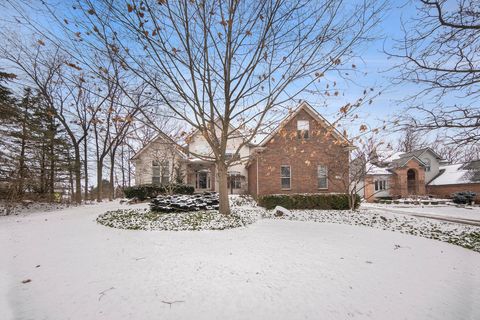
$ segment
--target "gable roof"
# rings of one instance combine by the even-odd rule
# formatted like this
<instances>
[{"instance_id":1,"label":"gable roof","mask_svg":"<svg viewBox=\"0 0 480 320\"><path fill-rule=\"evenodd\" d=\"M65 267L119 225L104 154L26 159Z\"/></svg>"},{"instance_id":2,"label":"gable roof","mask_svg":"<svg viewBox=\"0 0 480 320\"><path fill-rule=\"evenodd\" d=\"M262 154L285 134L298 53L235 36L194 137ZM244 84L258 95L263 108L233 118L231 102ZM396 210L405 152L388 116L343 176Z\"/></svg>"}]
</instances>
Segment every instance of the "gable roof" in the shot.
<instances>
[{"instance_id":1,"label":"gable roof","mask_svg":"<svg viewBox=\"0 0 480 320\"><path fill-rule=\"evenodd\" d=\"M400 155L400 158L415 156L415 157L420 158L425 152L429 152L434 155L437 159L442 160L442 157L437 154L434 150L428 147L420 149L416 150L413 150L409 152L406 152Z\"/></svg>"},{"instance_id":2,"label":"gable roof","mask_svg":"<svg viewBox=\"0 0 480 320\"><path fill-rule=\"evenodd\" d=\"M408 157L402 157L398 159L392 160L392 166L397 168L405 166L410 160L414 160L418 162L421 165L425 167L426 167L426 165L421 159L414 155L412 155Z\"/></svg>"},{"instance_id":3,"label":"gable roof","mask_svg":"<svg viewBox=\"0 0 480 320\"><path fill-rule=\"evenodd\" d=\"M264 137L262 141L257 145L260 147L264 147L276 134L302 110L306 111L312 117L326 128L333 128L333 135L339 140L341 140L351 145L350 141L344 136L331 124L319 113L309 104L305 101L302 101L297 107L294 111L284 118L276 128L271 133Z\"/></svg>"},{"instance_id":4,"label":"gable roof","mask_svg":"<svg viewBox=\"0 0 480 320\"><path fill-rule=\"evenodd\" d=\"M157 135L142 148L133 156L132 156L130 160L135 160L151 146L151 145L159 140L163 140L173 145L179 156L185 159L187 158L186 154L182 151L178 145L172 138L161 131L157 134Z\"/></svg>"},{"instance_id":5,"label":"gable roof","mask_svg":"<svg viewBox=\"0 0 480 320\"><path fill-rule=\"evenodd\" d=\"M238 136L234 136L233 138L243 137L246 135L244 129L240 128L241 127L235 128L230 122L229 127L229 131L231 131L235 130L239 133ZM186 135L184 139L187 141L200 132L198 128L196 128L190 132ZM214 121L215 128L221 129L220 125L218 125L218 123L221 119L217 116Z\"/></svg>"},{"instance_id":6,"label":"gable roof","mask_svg":"<svg viewBox=\"0 0 480 320\"><path fill-rule=\"evenodd\" d=\"M440 173L431 181L427 184L432 186L441 185L448 185L463 184L480 183L480 171L475 168L478 164L478 160L463 164L464 163L447 165L440 167Z\"/></svg>"}]
</instances>

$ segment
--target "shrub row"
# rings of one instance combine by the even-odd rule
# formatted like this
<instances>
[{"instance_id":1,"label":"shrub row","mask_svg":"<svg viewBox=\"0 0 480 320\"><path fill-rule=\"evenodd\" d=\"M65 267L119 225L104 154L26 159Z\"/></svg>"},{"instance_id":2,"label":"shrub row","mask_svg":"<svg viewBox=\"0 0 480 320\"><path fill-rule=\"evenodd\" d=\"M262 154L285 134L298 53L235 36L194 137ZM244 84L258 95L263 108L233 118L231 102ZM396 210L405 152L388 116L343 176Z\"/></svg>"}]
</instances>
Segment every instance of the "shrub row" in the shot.
<instances>
[{"instance_id":1,"label":"shrub row","mask_svg":"<svg viewBox=\"0 0 480 320\"><path fill-rule=\"evenodd\" d=\"M159 195L172 193L173 194L194 194L194 187L189 185L182 184L160 185L146 184L142 185L129 187L124 188L124 193L126 198L137 198L141 200L144 200L149 198L153 198Z\"/></svg>"},{"instance_id":2,"label":"shrub row","mask_svg":"<svg viewBox=\"0 0 480 320\"><path fill-rule=\"evenodd\" d=\"M258 199L258 204L267 209L273 209L276 205L281 206L287 209L310 209L333 210L349 210L349 195L345 194L290 194L288 195L270 195L260 196ZM357 194L355 204L355 210L360 204L360 198Z\"/></svg>"}]
</instances>

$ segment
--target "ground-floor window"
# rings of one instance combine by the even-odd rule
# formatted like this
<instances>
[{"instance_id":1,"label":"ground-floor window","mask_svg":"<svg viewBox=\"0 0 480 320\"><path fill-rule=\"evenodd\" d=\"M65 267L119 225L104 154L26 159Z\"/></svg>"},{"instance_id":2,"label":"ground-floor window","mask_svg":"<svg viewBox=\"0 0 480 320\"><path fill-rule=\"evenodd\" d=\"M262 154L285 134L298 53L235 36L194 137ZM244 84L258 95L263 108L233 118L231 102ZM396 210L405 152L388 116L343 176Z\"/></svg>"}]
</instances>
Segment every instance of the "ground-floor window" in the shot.
<instances>
[{"instance_id":1,"label":"ground-floor window","mask_svg":"<svg viewBox=\"0 0 480 320\"><path fill-rule=\"evenodd\" d=\"M210 171L208 170L201 170L197 172L196 173L196 177L195 188L198 189L210 189L211 187L211 180Z\"/></svg>"},{"instance_id":2,"label":"ground-floor window","mask_svg":"<svg viewBox=\"0 0 480 320\"><path fill-rule=\"evenodd\" d=\"M241 189L241 175L238 173L229 173L229 177L228 175L229 181L229 188L232 189Z\"/></svg>"},{"instance_id":3,"label":"ground-floor window","mask_svg":"<svg viewBox=\"0 0 480 320\"><path fill-rule=\"evenodd\" d=\"M291 169L290 165L282 165L281 168L281 188L284 189L290 189L291 187Z\"/></svg>"},{"instance_id":4,"label":"ground-floor window","mask_svg":"<svg viewBox=\"0 0 480 320\"><path fill-rule=\"evenodd\" d=\"M167 160L168 161L163 161L161 164L161 183L164 185L169 184L170 180L170 174L169 161Z\"/></svg>"},{"instance_id":5,"label":"ground-floor window","mask_svg":"<svg viewBox=\"0 0 480 320\"><path fill-rule=\"evenodd\" d=\"M170 181L169 161L168 160L164 161L153 160L152 163L152 184L160 184L165 185L169 183Z\"/></svg>"},{"instance_id":6,"label":"ground-floor window","mask_svg":"<svg viewBox=\"0 0 480 320\"><path fill-rule=\"evenodd\" d=\"M161 171L160 164L158 161L154 160L152 162L152 184L160 184L161 180Z\"/></svg>"},{"instance_id":7,"label":"ground-floor window","mask_svg":"<svg viewBox=\"0 0 480 320\"><path fill-rule=\"evenodd\" d=\"M383 180L385 179L381 180L375 180L375 191L382 191L387 189L387 180Z\"/></svg>"},{"instance_id":8,"label":"ground-floor window","mask_svg":"<svg viewBox=\"0 0 480 320\"><path fill-rule=\"evenodd\" d=\"M327 167L323 165L319 165L317 168L318 186L319 189L328 189L328 169Z\"/></svg>"}]
</instances>

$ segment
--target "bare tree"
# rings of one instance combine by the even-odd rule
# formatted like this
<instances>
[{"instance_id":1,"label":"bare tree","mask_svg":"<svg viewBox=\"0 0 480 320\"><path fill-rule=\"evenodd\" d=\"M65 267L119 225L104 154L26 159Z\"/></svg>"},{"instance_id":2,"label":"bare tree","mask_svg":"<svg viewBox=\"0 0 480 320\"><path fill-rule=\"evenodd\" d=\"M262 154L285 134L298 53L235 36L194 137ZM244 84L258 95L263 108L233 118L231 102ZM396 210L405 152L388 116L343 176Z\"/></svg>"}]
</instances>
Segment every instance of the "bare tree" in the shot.
<instances>
[{"instance_id":1,"label":"bare tree","mask_svg":"<svg viewBox=\"0 0 480 320\"><path fill-rule=\"evenodd\" d=\"M326 74L331 72L343 77L346 71L354 69L349 59L353 57L356 46L368 40L372 30L378 23L383 6L383 1L368 0L353 4L338 0L306 1L272 0L250 1L186 1L99 1L81 0L74 6L82 12L84 16L76 15L75 21L93 31L89 36L85 36L81 39L88 42L91 37L104 42L118 54L122 65L147 84L159 104L169 108L173 117L181 120L202 134L212 150L211 155L193 154L215 164L218 176L220 199L220 211L225 214L230 213L227 184L227 170L233 161L237 161L240 149L252 141L255 135L271 124L272 112L289 102L307 89L320 92L319 85ZM225 157L228 140L243 135L244 143L238 146L232 158ZM244 130L246 123L250 129Z\"/></svg>"},{"instance_id":2,"label":"bare tree","mask_svg":"<svg viewBox=\"0 0 480 320\"><path fill-rule=\"evenodd\" d=\"M404 152L410 152L417 149L422 148L425 144L425 140L423 136L422 132L418 131L416 127L414 122L406 125L401 132L403 132L398 141L397 151Z\"/></svg>"},{"instance_id":3,"label":"bare tree","mask_svg":"<svg viewBox=\"0 0 480 320\"><path fill-rule=\"evenodd\" d=\"M404 38L397 43L395 53L388 53L394 57L399 58L401 62L396 67L398 74L398 80L412 82L419 85L419 91L410 97L411 105L409 115L400 118L405 127L412 126L416 130L424 132L447 132L445 142L453 144L465 144L474 145L480 141L480 107L477 100L480 95L480 57L478 48L480 47L480 0L475 0L412 0L417 6L418 15L410 20L404 27ZM418 103L419 98L427 98L423 100L432 103Z\"/></svg>"}]
</instances>

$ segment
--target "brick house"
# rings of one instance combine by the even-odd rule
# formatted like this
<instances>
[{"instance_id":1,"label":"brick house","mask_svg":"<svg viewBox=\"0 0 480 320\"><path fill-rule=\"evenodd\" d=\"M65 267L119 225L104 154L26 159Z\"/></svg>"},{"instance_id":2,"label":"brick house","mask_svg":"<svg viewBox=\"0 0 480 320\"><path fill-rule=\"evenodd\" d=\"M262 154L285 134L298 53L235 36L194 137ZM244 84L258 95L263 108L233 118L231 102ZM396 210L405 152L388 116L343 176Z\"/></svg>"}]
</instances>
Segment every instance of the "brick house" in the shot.
<instances>
[{"instance_id":1,"label":"brick house","mask_svg":"<svg viewBox=\"0 0 480 320\"><path fill-rule=\"evenodd\" d=\"M480 203L480 160L465 163L444 165L440 167L438 176L427 185L427 193L442 198L449 198L452 193L463 191L471 191L476 193L475 203Z\"/></svg>"},{"instance_id":2,"label":"brick house","mask_svg":"<svg viewBox=\"0 0 480 320\"><path fill-rule=\"evenodd\" d=\"M380 198L403 198L419 196L432 196L444 198L449 198L452 193L462 191L472 191L477 192L477 198L480 194L480 179L476 170L480 168L480 161L476 161L466 164L448 164L437 154L431 148L426 148L404 153L401 152L379 155L372 161L366 164L364 181L359 189L360 196L364 198L367 202L372 202Z\"/></svg>"},{"instance_id":3,"label":"brick house","mask_svg":"<svg viewBox=\"0 0 480 320\"><path fill-rule=\"evenodd\" d=\"M269 194L312 193L348 193L349 154L351 145L347 139L335 129L318 113L309 104L304 102L284 120L280 124L274 131L253 148L250 159L247 165L249 176L249 191L253 196Z\"/></svg>"},{"instance_id":4,"label":"brick house","mask_svg":"<svg viewBox=\"0 0 480 320\"><path fill-rule=\"evenodd\" d=\"M229 179L228 184L231 194L250 194L254 196L269 194L304 193L344 193L348 191L349 155L351 146L348 140L306 102L302 102L269 134L257 143L245 143L240 150L239 160L233 163L228 171ZM131 158L135 165L135 184L162 183L176 179L193 186L196 192L219 190L214 163L192 155L211 155L210 147L199 131L194 131L188 137L186 146L179 147L165 134L160 134ZM227 156L234 153L244 140L242 136L238 135L227 142Z\"/></svg>"},{"instance_id":5,"label":"brick house","mask_svg":"<svg viewBox=\"0 0 480 320\"><path fill-rule=\"evenodd\" d=\"M399 152L393 153L377 151L377 156L372 159L366 166L364 181L360 194L366 201L371 202L378 198L405 198L411 196L426 196L426 184L439 174L439 167L442 160L431 148L427 148L405 153Z\"/></svg>"}]
</instances>

